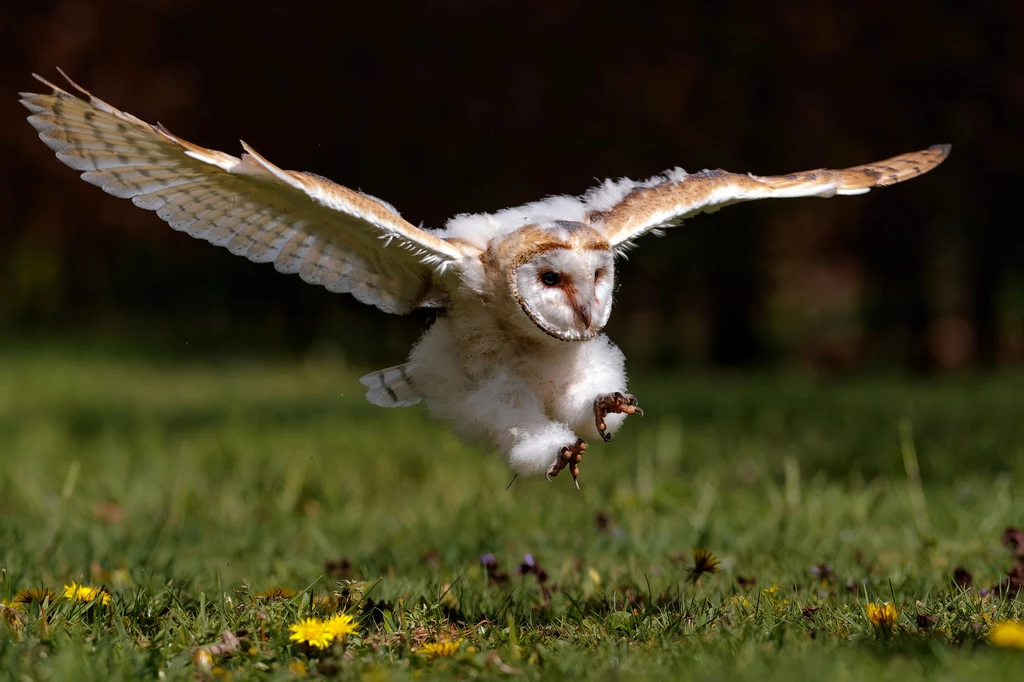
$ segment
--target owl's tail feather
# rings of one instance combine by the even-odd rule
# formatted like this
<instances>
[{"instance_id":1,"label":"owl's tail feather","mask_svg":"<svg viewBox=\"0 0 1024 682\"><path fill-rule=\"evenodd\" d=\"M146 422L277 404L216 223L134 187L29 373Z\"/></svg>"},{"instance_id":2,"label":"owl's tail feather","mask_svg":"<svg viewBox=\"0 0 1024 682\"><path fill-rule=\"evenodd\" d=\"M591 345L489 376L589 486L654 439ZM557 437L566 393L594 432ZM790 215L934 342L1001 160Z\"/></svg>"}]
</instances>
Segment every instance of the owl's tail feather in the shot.
<instances>
[{"instance_id":1,"label":"owl's tail feather","mask_svg":"<svg viewBox=\"0 0 1024 682\"><path fill-rule=\"evenodd\" d=\"M404 407L414 405L422 400L424 396L420 396L407 373L408 364L403 364L369 373L361 378L360 382L369 388L366 397L371 404L382 407Z\"/></svg>"}]
</instances>

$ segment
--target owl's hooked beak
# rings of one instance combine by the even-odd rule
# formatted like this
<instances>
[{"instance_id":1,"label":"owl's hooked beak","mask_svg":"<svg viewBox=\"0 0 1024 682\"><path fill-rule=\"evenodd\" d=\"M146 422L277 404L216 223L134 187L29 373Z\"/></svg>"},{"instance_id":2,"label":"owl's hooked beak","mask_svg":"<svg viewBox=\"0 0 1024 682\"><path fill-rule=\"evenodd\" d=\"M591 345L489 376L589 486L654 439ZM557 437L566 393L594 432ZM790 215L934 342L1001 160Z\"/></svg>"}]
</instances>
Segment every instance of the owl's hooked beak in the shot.
<instances>
[{"instance_id":1,"label":"owl's hooked beak","mask_svg":"<svg viewBox=\"0 0 1024 682\"><path fill-rule=\"evenodd\" d=\"M585 328L589 330L592 326L592 306L588 303L580 303L576 302L573 306L574 313Z\"/></svg>"}]
</instances>

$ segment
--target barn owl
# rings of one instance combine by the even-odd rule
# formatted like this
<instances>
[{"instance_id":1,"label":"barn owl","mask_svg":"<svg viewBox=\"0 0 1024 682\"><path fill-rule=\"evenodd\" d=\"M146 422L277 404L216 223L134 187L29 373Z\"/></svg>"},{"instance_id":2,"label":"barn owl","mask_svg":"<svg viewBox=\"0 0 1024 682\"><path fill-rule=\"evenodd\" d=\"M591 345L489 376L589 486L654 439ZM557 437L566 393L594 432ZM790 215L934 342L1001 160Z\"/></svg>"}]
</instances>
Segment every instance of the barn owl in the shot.
<instances>
[{"instance_id":1,"label":"barn owl","mask_svg":"<svg viewBox=\"0 0 1024 682\"><path fill-rule=\"evenodd\" d=\"M310 173L282 170L243 142L240 157L200 147L117 109L68 80L75 95L35 75L52 91L48 94L22 93L21 103L32 113L27 119L61 162L80 172L84 180L156 214L173 228L284 272L397 315L425 306L444 310L414 346L405 363L363 376L369 402L382 407L404 407L423 401L432 416L449 421L464 440L484 441L503 452L515 474L555 476L567 467L575 482L588 441L610 441L628 415L643 415L637 399L627 391L624 355L602 332L612 311L616 259L643 235L731 204L758 199L860 194L925 174L948 157L950 145L938 145L875 163L838 170L821 169L778 176L759 176L712 169L690 174L678 167L646 180L608 180L577 197L557 196L492 213L456 215L441 229L426 229L407 222L391 204Z\"/></svg>"}]
</instances>

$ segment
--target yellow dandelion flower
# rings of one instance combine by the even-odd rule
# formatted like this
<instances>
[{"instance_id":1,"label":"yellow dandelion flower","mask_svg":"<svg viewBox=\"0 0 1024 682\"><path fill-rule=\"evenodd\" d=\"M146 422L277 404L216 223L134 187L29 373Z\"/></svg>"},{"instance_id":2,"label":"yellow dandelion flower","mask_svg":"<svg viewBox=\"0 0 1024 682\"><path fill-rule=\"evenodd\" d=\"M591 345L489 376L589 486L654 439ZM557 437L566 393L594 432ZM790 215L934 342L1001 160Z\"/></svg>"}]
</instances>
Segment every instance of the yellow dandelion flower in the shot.
<instances>
[{"instance_id":1,"label":"yellow dandelion flower","mask_svg":"<svg viewBox=\"0 0 1024 682\"><path fill-rule=\"evenodd\" d=\"M458 652L458 651L464 639L461 638L455 641L446 640L430 643L425 643L416 650L417 653L431 659L441 657L446 657L451 656Z\"/></svg>"},{"instance_id":2,"label":"yellow dandelion flower","mask_svg":"<svg viewBox=\"0 0 1024 682\"><path fill-rule=\"evenodd\" d=\"M91 602L98 599L105 606L110 605L110 595L99 588L83 585L73 582L69 585L63 585L64 592L62 597L76 601Z\"/></svg>"},{"instance_id":3,"label":"yellow dandelion flower","mask_svg":"<svg viewBox=\"0 0 1024 682\"><path fill-rule=\"evenodd\" d=\"M290 640L295 642L302 643L321 649L327 648L333 640L333 636L328 633L324 622L317 618L305 618L290 626Z\"/></svg>"},{"instance_id":4,"label":"yellow dandelion flower","mask_svg":"<svg viewBox=\"0 0 1024 682\"><path fill-rule=\"evenodd\" d=\"M894 605L888 602L880 604L874 603L869 603L866 608L868 618L874 627L881 629L887 630L891 629L894 625L898 616L898 613Z\"/></svg>"},{"instance_id":5,"label":"yellow dandelion flower","mask_svg":"<svg viewBox=\"0 0 1024 682\"><path fill-rule=\"evenodd\" d=\"M287 587L276 587L254 594L252 598L263 600L289 599L295 596L296 594L295 590Z\"/></svg>"},{"instance_id":6,"label":"yellow dandelion flower","mask_svg":"<svg viewBox=\"0 0 1024 682\"><path fill-rule=\"evenodd\" d=\"M1024 624L1017 621L1002 621L995 624L989 632L988 637L989 642L995 646L1013 648L1019 648L1024 649Z\"/></svg>"},{"instance_id":7,"label":"yellow dandelion flower","mask_svg":"<svg viewBox=\"0 0 1024 682\"><path fill-rule=\"evenodd\" d=\"M720 562L717 557L707 550L699 547L693 547L694 566L688 568L688 580L693 583L697 583L702 575L706 573L717 573L720 569Z\"/></svg>"},{"instance_id":8,"label":"yellow dandelion flower","mask_svg":"<svg viewBox=\"0 0 1024 682\"><path fill-rule=\"evenodd\" d=\"M763 594L771 596L777 593L781 589L779 585L775 584L761 590Z\"/></svg>"},{"instance_id":9,"label":"yellow dandelion flower","mask_svg":"<svg viewBox=\"0 0 1024 682\"><path fill-rule=\"evenodd\" d=\"M344 614L336 614L325 621L324 626L327 633L332 639L336 639L343 642L349 634L353 634L357 632L357 628L353 621L352 615Z\"/></svg>"},{"instance_id":10,"label":"yellow dandelion flower","mask_svg":"<svg viewBox=\"0 0 1024 682\"><path fill-rule=\"evenodd\" d=\"M44 588L38 589L24 589L18 592L13 599L11 607L22 609L31 604L42 604L45 602L52 604L57 600L58 596L55 592Z\"/></svg>"}]
</instances>

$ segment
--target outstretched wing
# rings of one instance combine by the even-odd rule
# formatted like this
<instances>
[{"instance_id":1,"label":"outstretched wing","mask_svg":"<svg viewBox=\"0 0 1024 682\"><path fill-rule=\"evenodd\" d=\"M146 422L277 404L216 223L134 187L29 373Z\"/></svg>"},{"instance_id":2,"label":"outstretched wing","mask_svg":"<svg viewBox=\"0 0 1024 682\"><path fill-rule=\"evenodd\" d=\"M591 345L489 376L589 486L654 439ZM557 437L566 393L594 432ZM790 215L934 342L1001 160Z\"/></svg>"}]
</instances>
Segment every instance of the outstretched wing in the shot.
<instances>
[{"instance_id":1,"label":"outstretched wing","mask_svg":"<svg viewBox=\"0 0 1024 682\"><path fill-rule=\"evenodd\" d=\"M939 165L949 154L952 145L932 145L925 150L900 155L886 160L840 170L821 169L778 176L763 176L730 173L719 169L690 174L678 168L644 182L609 181L582 197L590 209L587 214L588 221L604 233L613 247L621 247L652 229L676 225L686 218L702 212L712 212L730 204L760 199L863 194L875 187L890 185L922 175Z\"/></svg>"},{"instance_id":2,"label":"outstretched wing","mask_svg":"<svg viewBox=\"0 0 1024 682\"><path fill-rule=\"evenodd\" d=\"M35 76L52 89L52 94L21 93L21 103L33 113L28 120L61 162L82 172L82 178L115 196L131 199L135 205L153 211L172 227L257 262L273 262L278 272L299 274L306 282L322 285L332 292L346 292L389 313L405 313L417 307L439 304L447 294L437 272L469 254L463 248L410 224L387 203L309 173L281 170L244 143L241 158L199 147L105 103L67 79L83 96L79 97Z\"/></svg>"}]
</instances>

